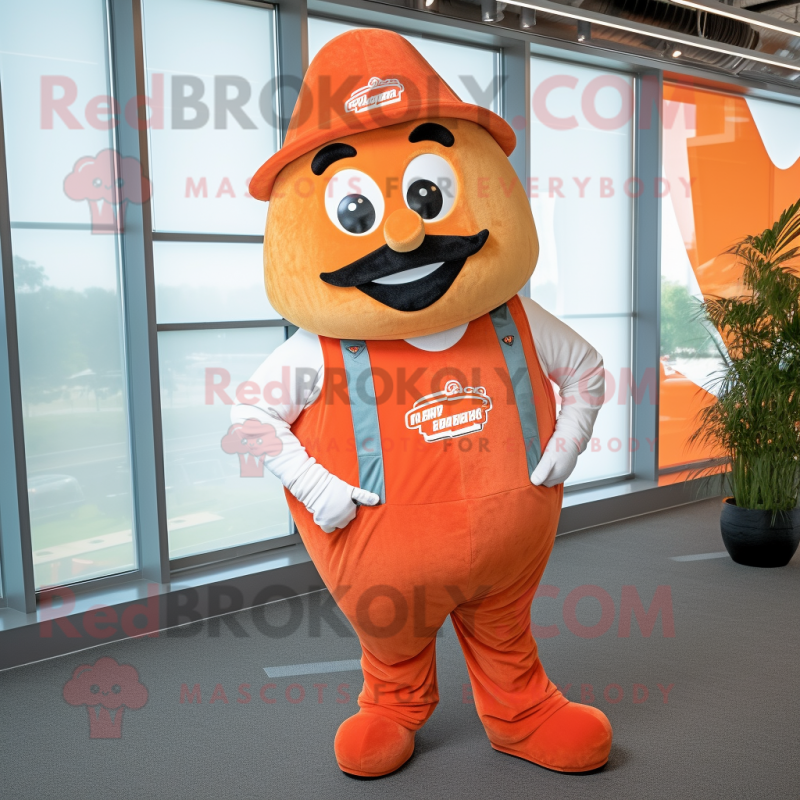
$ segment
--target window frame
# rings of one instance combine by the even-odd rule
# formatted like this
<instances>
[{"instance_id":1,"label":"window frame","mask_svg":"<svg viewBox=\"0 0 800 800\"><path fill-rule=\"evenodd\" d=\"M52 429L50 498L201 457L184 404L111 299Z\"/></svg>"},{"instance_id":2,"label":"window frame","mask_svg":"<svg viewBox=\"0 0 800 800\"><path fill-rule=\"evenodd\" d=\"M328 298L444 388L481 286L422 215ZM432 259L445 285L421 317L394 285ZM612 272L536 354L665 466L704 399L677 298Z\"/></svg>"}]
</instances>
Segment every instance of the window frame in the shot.
<instances>
[{"instance_id":1,"label":"window frame","mask_svg":"<svg viewBox=\"0 0 800 800\"><path fill-rule=\"evenodd\" d=\"M647 218L645 208L641 201L647 194L646 190L638 197L632 198L629 220L631 242L629 267L631 294L631 310L629 314L566 315L563 319L568 325L570 319L577 318L627 317L629 332L628 354L631 373L638 386L637 353L637 338L640 334L646 338L648 333L637 323L645 317L637 313L640 304L646 305L649 298L639 298L637 291L637 248L646 242L646 236L639 228L639 222ZM631 178L643 179L640 174L647 171L646 158L651 155L643 149L650 143L639 135L641 79L642 72L601 65L584 59L545 55L532 45L529 57L529 71L533 71L533 60L538 59L600 70L604 74L616 74L631 79L632 99L630 160ZM563 486L565 494L598 488L641 477L649 477L646 463L641 460L636 464L637 451L631 452L627 471L616 475L582 481ZM638 415L635 402L632 397L627 423L627 434L629 441L645 441L638 436L642 421L635 419ZM532 81L528 109L532 107ZM526 135L526 139L530 142L531 135ZM528 177L532 177L528 169Z\"/></svg>"},{"instance_id":2,"label":"window frame","mask_svg":"<svg viewBox=\"0 0 800 800\"><path fill-rule=\"evenodd\" d=\"M635 78L635 117L638 121L645 95L642 81L655 78L656 94L646 98L658 105L649 130L634 126L634 174L646 182L661 174L661 105L663 80L702 81L711 89L739 94L747 91L782 102L799 102L786 87L682 65L659 65L654 59L602 47L546 38L532 29L525 32L374 0L341 0L337 5L323 0L281 0L275 4L251 0L216 0L275 10L277 76L301 80L308 63L307 15L348 23L375 24L415 36L500 51L495 80L501 79L500 112L510 122L522 118L528 131L531 116L529 60L531 55L587 64L615 65ZM126 230L118 239L122 254L124 324L135 530L139 569L71 585L70 589L82 592L143 579L167 586L177 570L183 576L196 569L255 555L280 547L301 547L294 532L284 537L170 561L167 536L157 343L159 330L176 330L178 326L156 324L153 261L153 241L234 242L261 243L263 236L154 232L149 204L129 206ZM0 609L31 614L36 611L37 594L34 590L17 341L6 155L0 87L0 290L4 290L0 324L0 528L0 575L3 579ZM658 368L660 312L660 200L645 191L634 203L632 370L638 387L650 368ZM120 104L146 92L141 0L105 0L108 36L110 93ZM647 490L658 482L658 397L655 404L633 404L630 422L634 439L655 438L654 452L641 447L633 456L630 478L648 480ZM148 133L122 125L112 131L119 154L139 158L144 175L150 175ZM529 174L529 137L525 134L510 161L523 182ZM296 91L283 80L278 108L289 109L294 103ZM245 323L187 323L191 327L247 327ZM657 502L642 495L641 507L656 507ZM619 484L625 477L598 481L596 485ZM595 483L570 487L570 492L592 488ZM284 321L261 321L266 324L290 326ZM284 136L288 119L281 117Z\"/></svg>"},{"instance_id":3,"label":"window frame","mask_svg":"<svg viewBox=\"0 0 800 800\"><path fill-rule=\"evenodd\" d=\"M287 533L282 536L227 548L206 551L194 555L174 558L169 554L169 533L167 523L167 503L164 470L164 446L160 390L158 374L159 363L158 334L168 332L181 332L240 329L256 330L265 327L282 327L285 340L289 334L289 324L285 319L174 323L157 323L155 299L153 294L148 311L155 328L155 360L153 378L153 431L158 440L161 452L160 477L156 485L160 517L160 551L165 554L170 575L191 568L207 566L223 561L266 552L298 543L299 539L291 515L287 512ZM263 244L264 235L177 232L153 228L153 213L149 213L149 228L144 232L148 251L145 263L154 292L155 283L154 242L250 244ZM273 68L275 76L279 78L282 47L279 7L272 3L255 0L212 0L249 6L275 14L272 24ZM143 19L138 27L137 82L144 88L147 84L147 74L144 23ZM152 151L150 129L146 128L143 137L149 164ZM277 115L280 120L283 114L283 102L280 94L277 98ZM143 0L134 0L141 14ZM278 141L282 144L284 131L278 131Z\"/></svg>"},{"instance_id":4,"label":"window frame","mask_svg":"<svg viewBox=\"0 0 800 800\"><path fill-rule=\"evenodd\" d=\"M15 221L11 220L4 119L0 84L0 260L2 264L2 286L6 325L0 333L0 416L11 421L11 430L1 448L11 456L0 460L0 470L14 477L6 482L16 496L16 504L11 499L11 491L0 492L0 589L3 589L0 606L31 613L36 610L38 599L54 587L36 588L33 561L32 527L27 484L28 476L23 415L19 348L18 343L15 287L13 273L13 230L92 231L93 223L70 223ZM121 352L124 408L128 424L127 456L130 465L131 509L131 527L135 568L72 582L73 587L104 587L141 578L142 572L137 533L136 492L133 445L130 428L131 416L127 345L128 337L124 283L125 266L121 249L122 236L114 232L115 264L119 286ZM117 98L115 90L115 68L112 29L111 0L102 3L106 63L105 88L113 103ZM118 151L118 127L109 128L109 146ZM114 162L115 175L119 164Z\"/></svg>"}]
</instances>

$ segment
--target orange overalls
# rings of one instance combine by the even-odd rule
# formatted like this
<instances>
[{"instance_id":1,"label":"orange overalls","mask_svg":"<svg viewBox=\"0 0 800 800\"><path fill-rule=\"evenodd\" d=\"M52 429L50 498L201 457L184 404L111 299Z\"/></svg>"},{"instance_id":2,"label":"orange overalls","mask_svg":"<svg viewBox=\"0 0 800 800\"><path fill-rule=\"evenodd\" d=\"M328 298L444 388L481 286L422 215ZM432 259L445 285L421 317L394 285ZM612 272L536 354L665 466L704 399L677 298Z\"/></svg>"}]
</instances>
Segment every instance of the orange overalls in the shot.
<instances>
[{"instance_id":1,"label":"orange overalls","mask_svg":"<svg viewBox=\"0 0 800 800\"><path fill-rule=\"evenodd\" d=\"M533 394L542 450L554 431L556 411L552 388L539 363L525 313L517 296L506 305L519 333L499 339L489 314L471 322L459 343L442 352L427 352L402 341L369 341L367 345L376 398L380 442L361 442L361 451L382 450L386 502L374 507L361 507L351 524L328 535L313 523L312 515L287 491L291 512L315 566L360 638L364 679L360 708L389 717L412 731L426 723L438 700L435 660L436 632L450 614L468 666L476 708L492 743L506 747L526 737L567 701L545 675L530 628L530 607L553 545L562 499L562 487L532 486L515 392L502 347L522 347ZM308 452L332 473L352 485L359 486L359 463L346 379L348 351L339 340L321 338L326 372L320 397L303 412L291 428Z\"/></svg>"}]
</instances>

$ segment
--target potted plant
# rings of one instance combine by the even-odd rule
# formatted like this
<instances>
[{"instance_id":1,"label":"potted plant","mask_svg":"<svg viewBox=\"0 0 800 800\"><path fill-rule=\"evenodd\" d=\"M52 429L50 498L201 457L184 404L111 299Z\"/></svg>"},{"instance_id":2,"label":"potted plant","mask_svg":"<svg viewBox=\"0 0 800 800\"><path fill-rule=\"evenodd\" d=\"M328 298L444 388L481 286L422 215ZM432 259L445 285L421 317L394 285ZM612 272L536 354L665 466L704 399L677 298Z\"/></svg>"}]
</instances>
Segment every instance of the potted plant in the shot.
<instances>
[{"instance_id":1,"label":"potted plant","mask_svg":"<svg viewBox=\"0 0 800 800\"><path fill-rule=\"evenodd\" d=\"M773 226L757 236L747 236L730 250L743 266L744 294L733 298L712 297L701 305L703 316L719 331L728 351L721 353L725 365L713 382L718 402L702 410L695 440L714 444L728 456L731 471L726 475L733 495L722 502L721 530L726 549L735 562L751 566L770 567L784 566L791 560L800 542L800 306L800 277L791 270L800 262L800 200L784 211Z\"/></svg>"}]
</instances>

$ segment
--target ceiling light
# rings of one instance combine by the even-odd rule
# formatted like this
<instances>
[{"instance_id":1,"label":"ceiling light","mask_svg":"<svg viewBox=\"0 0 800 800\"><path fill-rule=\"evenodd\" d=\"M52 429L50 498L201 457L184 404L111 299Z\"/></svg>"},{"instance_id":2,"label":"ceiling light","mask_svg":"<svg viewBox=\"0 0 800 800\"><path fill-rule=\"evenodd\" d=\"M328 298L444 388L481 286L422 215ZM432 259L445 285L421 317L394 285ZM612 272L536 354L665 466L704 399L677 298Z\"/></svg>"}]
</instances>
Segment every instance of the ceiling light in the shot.
<instances>
[{"instance_id":1,"label":"ceiling light","mask_svg":"<svg viewBox=\"0 0 800 800\"><path fill-rule=\"evenodd\" d=\"M533 9L523 7L521 8L520 21L520 26L522 30L533 28L536 24L536 11Z\"/></svg>"},{"instance_id":2,"label":"ceiling light","mask_svg":"<svg viewBox=\"0 0 800 800\"><path fill-rule=\"evenodd\" d=\"M577 42L584 42L591 39L591 25L589 22L582 20L578 20L577 25Z\"/></svg>"},{"instance_id":3,"label":"ceiling light","mask_svg":"<svg viewBox=\"0 0 800 800\"><path fill-rule=\"evenodd\" d=\"M677 48L673 50L671 54L673 58L678 58L682 55L682 51L681 50Z\"/></svg>"},{"instance_id":4,"label":"ceiling light","mask_svg":"<svg viewBox=\"0 0 800 800\"><path fill-rule=\"evenodd\" d=\"M505 7L505 3L496 2L496 0L481 0L481 18L483 22L499 22L504 18L503 9Z\"/></svg>"},{"instance_id":5,"label":"ceiling light","mask_svg":"<svg viewBox=\"0 0 800 800\"><path fill-rule=\"evenodd\" d=\"M757 51L751 51L735 46L724 47L709 43L709 40L697 40L693 37L679 35L675 32L650 25L627 23L596 14L568 7L545 0L534 0L530 2L523 2L519 0L506 0L508 5L530 8L541 12L574 20L580 20L614 29L658 39L680 43L688 47L693 47L797 72L800 72L800 64L786 59L775 58Z\"/></svg>"}]
</instances>

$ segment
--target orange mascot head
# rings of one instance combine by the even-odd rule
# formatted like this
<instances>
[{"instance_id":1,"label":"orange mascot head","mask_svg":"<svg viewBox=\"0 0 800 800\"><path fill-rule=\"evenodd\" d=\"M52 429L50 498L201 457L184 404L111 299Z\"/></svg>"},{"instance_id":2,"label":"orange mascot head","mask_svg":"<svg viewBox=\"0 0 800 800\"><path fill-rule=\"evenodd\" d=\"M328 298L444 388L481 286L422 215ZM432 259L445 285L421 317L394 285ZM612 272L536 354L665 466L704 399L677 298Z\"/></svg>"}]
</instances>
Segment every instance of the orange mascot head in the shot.
<instances>
[{"instance_id":1,"label":"orange mascot head","mask_svg":"<svg viewBox=\"0 0 800 800\"><path fill-rule=\"evenodd\" d=\"M306 73L283 148L262 166L249 185L255 198L270 201L264 247L266 286L271 305L290 322L312 333L343 339L403 339L443 331L475 319L503 304L521 289L534 271L539 246L527 196L507 158L515 145L515 135L506 122L488 110L462 102L408 41L396 33L373 29L356 29L338 36L322 48Z\"/></svg>"}]
</instances>

